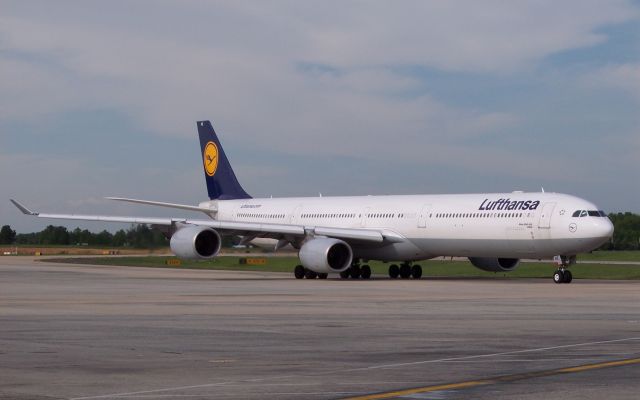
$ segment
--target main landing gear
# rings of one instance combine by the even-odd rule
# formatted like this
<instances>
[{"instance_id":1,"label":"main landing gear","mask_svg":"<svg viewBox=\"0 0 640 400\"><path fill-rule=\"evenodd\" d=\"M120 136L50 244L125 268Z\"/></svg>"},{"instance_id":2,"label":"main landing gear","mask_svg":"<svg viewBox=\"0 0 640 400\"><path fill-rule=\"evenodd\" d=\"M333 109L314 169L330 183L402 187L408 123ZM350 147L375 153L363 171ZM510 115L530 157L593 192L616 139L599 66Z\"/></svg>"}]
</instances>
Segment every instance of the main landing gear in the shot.
<instances>
[{"instance_id":1,"label":"main landing gear","mask_svg":"<svg viewBox=\"0 0 640 400\"><path fill-rule=\"evenodd\" d=\"M371 275L371 270L370 266L366 264L362 265L357 261L354 261L350 267L344 271L340 272L340 276L342 279L346 279L350 278L355 279L370 279Z\"/></svg>"},{"instance_id":2,"label":"main landing gear","mask_svg":"<svg viewBox=\"0 0 640 400\"><path fill-rule=\"evenodd\" d=\"M301 265L297 265L294 269L294 275L296 279L304 279L302 278L310 279L314 279L318 278L321 279L325 279L329 276L328 275L327 273L316 273L316 272L306 268Z\"/></svg>"},{"instance_id":3,"label":"main landing gear","mask_svg":"<svg viewBox=\"0 0 640 400\"><path fill-rule=\"evenodd\" d=\"M419 279L422 277L422 267L416 264L412 265L408 263L403 263L399 265L393 264L389 266L388 273L390 278L395 279L399 277L402 279L406 279L410 278Z\"/></svg>"},{"instance_id":4,"label":"main landing gear","mask_svg":"<svg viewBox=\"0 0 640 400\"><path fill-rule=\"evenodd\" d=\"M556 284L565 283L571 283L572 279L573 279L571 271L567 269L570 265L575 264L576 260L576 256L558 256L553 258L557 261L559 268L553 273L553 280Z\"/></svg>"},{"instance_id":5,"label":"main landing gear","mask_svg":"<svg viewBox=\"0 0 640 400\"><path fill-rule=\"evenodd\" d=\"M349 268L344 271L340 272L340 277L344 279L352 278L353 279L369 279L371 276L371 269L369 265L361 265L358 263L353 263ZM317 278L322 279L327 279L328 275L327 273L317 273L301 265L297 265L294 269L294 275L296 279L313 279Z\"/></svg>"}]
</instances>

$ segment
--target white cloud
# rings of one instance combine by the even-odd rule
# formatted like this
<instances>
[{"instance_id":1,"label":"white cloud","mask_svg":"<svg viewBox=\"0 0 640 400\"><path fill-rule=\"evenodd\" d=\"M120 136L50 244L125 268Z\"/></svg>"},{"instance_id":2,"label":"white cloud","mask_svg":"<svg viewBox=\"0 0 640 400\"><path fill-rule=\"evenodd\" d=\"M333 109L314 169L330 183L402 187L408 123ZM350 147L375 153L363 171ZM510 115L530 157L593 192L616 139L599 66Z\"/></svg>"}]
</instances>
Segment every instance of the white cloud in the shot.
<instances>
[{"instance_id":1,"label":"white cloud","mask_svg":"<svg viewBox=\"0 0 640 400\"><path fill-rule=\"evenodd\" d=\"M53 113L61 109L97 104L124 109L143 122L150 130L165 134L192 135L192 121L212 114L237 123L238 130L255 133L253 140L261 146L273 146L272 131L278 134L278 147L301 153L314 153L323 146L327 155L350 155L357 149L365 154L376 154L386 147L384 140L371 140L382 135L405 142L418 139L422 142L440 141L446 137L473 136L512 124L517 118L502 112L485 113L458 109L444 104L429 96L407 97L401 94L416 85L415 79L391 72L388 68L373 67L342 70L335 74L312 75L300 71L293 54L281 58L262 48L237 50L219 49L216 42L210 46L180 43L164 38L151 38L125 31L116 32L87 26L59 25L5 18L1 24L12 31L32 33L10 36L10 46L52 58L66 71L73 71L77 79L56 79L45 66L14 65L13 71L22 76L21 80L34 82L34 90L63 97L53 102L49 96L41 96L36 110ZM37 96L34 92L25 92L22 107L12 108L15 118L34 114L34 109L27 101ZM418 150L412 158L411 145L406 159L422 160L424 152ZM48 35L34 35L38 31L46 31Z\"/></svg>"},{"instance_id":2,"label":"white cloud","mask_svg":"<svg viewBox=\"0 0 640 400\"><path fill-rule=\"evenodd\" d=\"M583 83L588 86L601 86L610 87L625 91L640 99L640 63L626 63L617 65L610 65L584 75L581 79Z\"/></svg>"},{"instance_id":3,"label":"white cloud","mask_svg":"<svg viewBox=\"0 0 640 400\"><path fill-rule=\"evenodd\" d=\"M458 71L510 71L516 68L528 67L549 55L564 50L593 45L605 41L605 36L593 32L597 27L630 19L638 14L627 1L604 2L592 1L524 1L514 2L492 1L401 2L387 3L331 3L327 8L341 12L324 12L317 20L310 15L317 10L304 11L305 20L310 20L311 44L308 48L308 57L322 59L343 66L402 64L413 64Z\"/></svg>"},{"instance_id":4,"label":"white cloud","mask_svg":"<svg viewBox=\"0 0 640 400\"><path fill-rule=\"evenodd\" d=\"M264 107L269 108L272 118L287 119L291 103L305 102L308 109L322 108L327 96L387 97L412 86L413 80L384 68L391 66L419 65L451 71L500 72L529 67L553 53L602 42L606 37L593 31L600 26L630 19L638 13L626 2L475 2L410 2L399 3L323 2L312 7L296 2L280 2L267 7L263 3L191 4L193 11L186 14L171 4L160 7L143 7L145 1L129 10L122 22L116 17L130 4L117 3L109 8L85 7L66 14L53 12L51 19L41 14L9 13L0 19L0 30L6 50L37 56L36 60L17 62L2 56L2 90L25 90L16 103L2 102L4 117L31 115L35 112L57 112L60 108L95 104L108 105L128 110L152 129L164 134L184 134L184 122L208 115L224 115L227 120L246 118L247 114ZM327 84L322 78L312 83L294 67L299 62L316 62L336 67L346 72ZM302 91L323 88L323 96L304 96ZM36 100L35 107L29 105L28 99Z\"/></svg>"}]
</instances>

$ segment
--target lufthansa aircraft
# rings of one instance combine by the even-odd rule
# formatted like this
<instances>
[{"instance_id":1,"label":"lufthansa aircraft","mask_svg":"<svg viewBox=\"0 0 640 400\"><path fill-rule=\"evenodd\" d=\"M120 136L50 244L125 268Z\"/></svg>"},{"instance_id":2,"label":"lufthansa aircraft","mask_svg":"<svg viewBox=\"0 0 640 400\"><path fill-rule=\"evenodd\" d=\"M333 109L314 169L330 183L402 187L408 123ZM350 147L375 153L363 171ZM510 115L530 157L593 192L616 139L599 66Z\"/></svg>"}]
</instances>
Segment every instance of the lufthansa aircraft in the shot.
<instances>
[{"instance_id":1,"label":"lufthansa aircraft","mask_svg":"<svg viewBox=\"0 0 640 400\"><path fill-rule=\"evenodd\" d=\"M11 200L24 214L45 218L148 224L168 235L172 252L183 258L208 259L217 255L221 247L221 235L241 235L243 243L271 240L276 250L289 245L299 250L300 264L293 269L296 278L326 278L328 273L339 273L342 278L370 278L371 272L366 260L393 262L387 271L391 278L421 278L423 269L414 262L441 256L466 256L475 267L488 271L501 272L515 270L521 258L538 259L559 256L560 266L553 275L555 283L568 283L573 279L568 267L575 262L576 254L593 250L609 240L613 233L613 225L603 212L591 202L567 194L514 192L510 193L448 195L419 195L289 198L252 198L242 189L209 120L197 123L209 200L196 206L123 198L109 198L114 200L204 212L210 219L160 218L54 214L32 212L15 200Z\"/></svg>"}]
</instances>

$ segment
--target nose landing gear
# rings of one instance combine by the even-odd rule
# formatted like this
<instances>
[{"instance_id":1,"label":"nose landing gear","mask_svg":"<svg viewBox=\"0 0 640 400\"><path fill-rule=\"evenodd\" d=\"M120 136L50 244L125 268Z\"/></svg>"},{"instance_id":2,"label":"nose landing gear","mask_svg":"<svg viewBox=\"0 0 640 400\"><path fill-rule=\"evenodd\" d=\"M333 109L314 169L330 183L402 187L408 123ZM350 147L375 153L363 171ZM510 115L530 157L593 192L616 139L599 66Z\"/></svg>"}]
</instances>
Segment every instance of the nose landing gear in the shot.
<instances>
[{"instance_id":1,"label":"nose landing gear","mask_svg":"<svg viewBox=\"0 0 640 400\"><path fill-rule=\"evenodd\" d=\"M576 256L574 255L572 256L558 256L554 257L554 261L558 264L559 268L554 272L553 276L553 280L556 284L565 283L571 283L572 279L573 279L571 271L566 269L571 265L576 263Z\"/></svg>"},{"instance_id":2,"label":"nose landing gear","mask_svg":"<svg viewBox=\"0 0 640 400\"><path fill-rule=\"evenodd\" d=\"M559 269L554 272L553 278L554 282L558 284L563 283L570 283L572 280L572 272L567 269Z\"/></svg>"}]
</instances>

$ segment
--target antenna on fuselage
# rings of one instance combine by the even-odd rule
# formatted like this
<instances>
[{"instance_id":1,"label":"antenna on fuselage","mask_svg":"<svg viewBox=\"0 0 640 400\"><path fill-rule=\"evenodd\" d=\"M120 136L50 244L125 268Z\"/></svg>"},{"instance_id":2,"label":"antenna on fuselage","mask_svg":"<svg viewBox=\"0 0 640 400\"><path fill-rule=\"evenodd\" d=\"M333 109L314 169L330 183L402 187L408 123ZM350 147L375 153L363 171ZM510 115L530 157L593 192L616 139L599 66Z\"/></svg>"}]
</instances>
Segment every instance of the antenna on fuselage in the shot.
<instances>
[{"instance_id":1,"label":"antenna on fuselage","mask_svg":"<svg viewBox=\"0 0 640 400\"><path fill-rule=\"evenodd\" d=\"M544 187L541 187L542 194L543 193L545 193Z\"/></svg>"}]
</instances>

